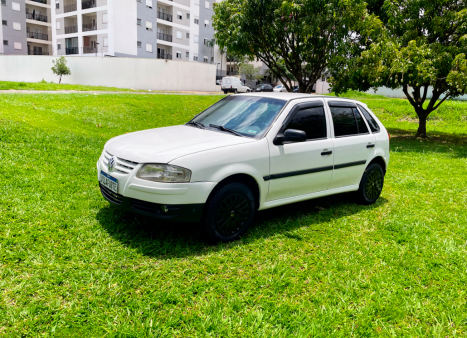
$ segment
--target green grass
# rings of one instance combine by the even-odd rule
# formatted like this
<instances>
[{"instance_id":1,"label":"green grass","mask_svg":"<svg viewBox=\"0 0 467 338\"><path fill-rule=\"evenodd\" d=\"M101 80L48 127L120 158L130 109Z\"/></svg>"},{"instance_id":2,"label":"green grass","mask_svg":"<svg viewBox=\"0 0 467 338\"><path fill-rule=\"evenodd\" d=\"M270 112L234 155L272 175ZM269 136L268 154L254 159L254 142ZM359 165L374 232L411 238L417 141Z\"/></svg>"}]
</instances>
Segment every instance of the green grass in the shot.
<instances>
[{"instance_id":1,"label":"green grass","mask_svg":"<svg viewBox=\"0 0 467 338\"><path fill-rule=\"evenodd\" d=\"M33 83L29 82L20 82L0 81L0 90L29 90L52 91L68 90L81 91L110 91L135 92L136 91L127 88L122 88L99 86L73 85L69 84L59 84L57 79L57 83L47 82L43 80L42 82ZM142 90L135 90L138 92L146 92L148 91Z\"/></svg>"},{"instance_id":2,"label":"green grass","mask_svg":"<svg viewBox=\"0 0 467 338\"><path fill-rule=\"evenodd\" d=\"M333 196L259 212L252 230L241 240L226 245L208 246L202 239L196 226L163 224L129 213L115 212L99 194L95 165L105 142L113 136L137 130L182 123L220 98L213 96L69 95L0 95L0 337L325 337L414 336L454 337L467 335L467 193L467 171L466 124L463 118L467 104L449 101L429 124L430 140L413 140L416 125L405 101L370 97L362 98L391 130L391 161L382 196L374 206L356 206L348 195Z\"/></svg>"}]
</instances>

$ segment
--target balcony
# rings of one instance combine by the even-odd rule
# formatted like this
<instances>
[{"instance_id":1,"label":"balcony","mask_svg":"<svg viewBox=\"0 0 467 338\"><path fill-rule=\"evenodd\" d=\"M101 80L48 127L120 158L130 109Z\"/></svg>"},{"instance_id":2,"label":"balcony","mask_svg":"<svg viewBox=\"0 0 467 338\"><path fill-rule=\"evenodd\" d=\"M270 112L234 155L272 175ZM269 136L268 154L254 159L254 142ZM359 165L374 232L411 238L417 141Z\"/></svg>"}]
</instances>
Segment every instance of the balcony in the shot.
<instances>
[{"instance_id":1,"label":"balcony","mask_svg":"<svg viewBox=\"0 0 467 338\"><path fill-rule=\"evenodd\" d=\"M33 32L27 32L27 38L37 39L42 40L48 41L48 34Z\"/></svg>"},{"instance_id":2,"label":"balcony","mask_svg":"<svg viewBox=\"0 0 467 338\"><path fill-rule=\"evenodd\" d=\"M31 1L44 4L47 4L47 0L31 0Z\"/></svg>"},{"instance_id":3,"label":"balcony","mask_svg":"<svg viewBox=\"0 0 467 338\"><path fill-rule=\"evenodd\" d=\"M26 13L26 19L34 20L42 22L48 22L48 20L47 16L36 14L30 13Z\"/></svg>"},{"instance_id":4,"label":"balcony","mask_svg":"<svg viewBox=\"0 0 467 338\"><path fill-rule=\"evenodd\" d=\"M36 51L28 51L28 55L49 55L49 53L48 52Z\"/></svg>"},{"instance_id":5,"label":"balcony","mask_svg":"<svg viewBox=\"0 0 467 338\"><path fill-rule=\"evenodd\" d=\"M82 31L84 32L97 30L97 26L94 24L83 24L82 27Z\"/></svg>"},{"instance_id":6,"label":"balcony","mask_svg":"<svg viewBox=\"0 0 467 338\"><path fill-rule=\"evenodd\" d=\"M64 13L72 12L77 11L77 3L71 3L73 4L65 5L64 8Z\"/></svg>"},{"instance_id":7,"label":"balcony","mask_svg":"<svg viewBox=\"0 0 467 338\"><path fill-rule=\"evenodd\" d=\"M157 18L163 20L171 22L173 21L173 16L169 14L160 12L158 10L157 14Z\"/></svg>"},{"instance_id":8,"label":"balcony","mask_svg":"<svg viewBox=\"0 0 467 338\"><path fill-rule=\"evenodd\" d=\"M157 58L160 59L172 60L172 55L170 54L157 53Z\"/></svg>"},{"instance_id":9,"label":"balcony","mask_svg":"<svg viewBox=\"0 0 467 338\"><path fill-rule=\"evenodd\" d=\"M162 33L157 33L157 39L166 41L171 42L172 42L172 35L170 35Z\"/></svg>"},{"instance_id":10,"label":"balcony","mask_svg":"<svg viewBox=\"0 0 467 338\"><path fill-rule=\"evenodd\" d=\"M66 51L66 55L79 54L78 47L69 47L65 49Z\"/></svg>"},{"instance_id":11,"label":"balcony","mask_svg":"<svg viewBox=\"0 0 467 338\"><path fill-rule=\"evenodd\" d=\"M97 53L97 49L96 47L88 46L83 46L83 54L88 54Z\"/></svg>"},{"instance_id":12,"label":"balcony","mask_svg":"<svg viewBox=\"0 0 467 338\"><path fill-rule=\"evenodd\" d=\"M96 6L96 1L94 0L89 0L87 1L82 1L82 7L83 11L84 9L95 8Z\"/></svg>"},{"instance_id":13,"label":"balcony","mask_svg":"<svg viewBox=\"0 0 467 338\"><path fill-rule=\"evenodd\" d=\"M76 25L72 26L65 27L65 34L70 34L79 32L78 31L78 26Z\"/></svg>"}]
</instances>

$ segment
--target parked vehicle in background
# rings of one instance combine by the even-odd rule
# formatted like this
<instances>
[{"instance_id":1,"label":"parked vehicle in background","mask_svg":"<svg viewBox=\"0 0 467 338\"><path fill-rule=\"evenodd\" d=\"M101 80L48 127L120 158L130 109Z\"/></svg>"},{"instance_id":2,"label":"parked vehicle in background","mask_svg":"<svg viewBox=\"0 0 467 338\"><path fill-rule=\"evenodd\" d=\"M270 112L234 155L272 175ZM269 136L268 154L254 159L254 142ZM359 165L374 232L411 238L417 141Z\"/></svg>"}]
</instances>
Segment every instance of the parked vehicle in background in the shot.
<instances>
[{"instance_id":1,"label":"parked vehicle in background","mask_svg":"<svg viewBox=\"0 0 467 338\"><path fill-rule=\"evenodd\" d=\"M287 92L287 88L286 90L285 86L281 85L277 85L273 90L275 92Z\"/></svg>"},{"instance_id":2,"label":"parked vehicle in background","mask_svg":"<svg viewBox=\"0 0 467 338\"><path fill-rule=\"evenodd\" d=\"M241 80L237 77L225 77L222 79L221 90L226 94L230 92L235 93L244 93L252 91L249 87L244 85Z\"/></svg>"},{"instance_id":3,"label":"parked vehicle in background","mask_svg":"<svg viewBox=\"0 0 467 338\"><path fill-rule=\"evenodd\" d=\"M216 80L216 85L222 85L222 80L218 79L220 80Z\"/></svg>"},{"instance_id":4,"label":"parked vehicle in background","mask_svg":"<svg viewBox=\"0 0 467 338\"><path fill-rule=\"evenodd\" d=\"M255 88L255 92L273 92L273 86L270 84L262 84Z\"/></svg>"},{"instance_id":5,"label":"parked vehicle in background","mask_svg":"<svg viewBox=\"0 0 467 338\"><path fill-rule=\"evenodd\" d=\"M298 93L299 91L299 86L293 86L292 91L294 93Z\"/></svg>"},{"instance_id":6,"label":"parked vehicle in background","mask_svg":"<svg viewBox=\"0 0 467 338\"><path fill-rule=\"evenodd\" d=\"M225 242L237 239L247 231L253 221L256 211L339 193L354 192L353 201L366 205L375 203L382 191L389 158L389 135L383 125L363 102L326 96L286 93L254 93L227 96L183 125L146 130L118 136L107 142L97 163L97 174L102 196L117 207L156 218L162 221L200 222L207 238L214 242Z\"/></svg>"}]
</instances>

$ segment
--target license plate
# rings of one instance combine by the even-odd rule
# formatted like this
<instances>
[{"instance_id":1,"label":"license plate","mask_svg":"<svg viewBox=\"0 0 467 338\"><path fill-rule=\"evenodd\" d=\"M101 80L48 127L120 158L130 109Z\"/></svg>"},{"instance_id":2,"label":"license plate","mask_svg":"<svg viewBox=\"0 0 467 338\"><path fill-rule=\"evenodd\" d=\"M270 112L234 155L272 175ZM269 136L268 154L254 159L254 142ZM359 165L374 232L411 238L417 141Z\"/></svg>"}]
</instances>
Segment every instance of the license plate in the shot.
<instances>
[{"instance_id":1,"label":"license plate","mask_svg":"<svg viewBox=\"0 0 467 338\"><path fill-rule=\"evenodd\" d=\"M115 193L117 193L118 187L118 179L115 178L102 171L101 170L100 176L100 180L101 184L110 190Z\"/></svg>"}]
</instances>

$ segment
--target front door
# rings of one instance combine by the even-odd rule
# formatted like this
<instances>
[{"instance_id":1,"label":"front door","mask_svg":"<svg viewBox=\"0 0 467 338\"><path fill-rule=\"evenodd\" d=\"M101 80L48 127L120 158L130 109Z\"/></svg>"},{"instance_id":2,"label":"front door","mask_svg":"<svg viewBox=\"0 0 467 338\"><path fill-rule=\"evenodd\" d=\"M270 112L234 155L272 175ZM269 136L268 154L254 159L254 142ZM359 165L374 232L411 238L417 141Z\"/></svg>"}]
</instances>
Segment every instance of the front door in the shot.
<instances>
[{"instance_id":1,"label":"front door","mask_svg":"<svg viewBox=\"0 0 467 338\"><path fill-rule=\"evenodd\" d=\"M359 184L364 171L368 163L374 157L375 147L375 139L374 135L370 133L366 123L354 104L340 101L330 101L329 103L334 129L334 171L329 189L344 187Z\"/></svg>"},{"instance_id":2,"label":"front door","mask_svg":"<svg viewBox=\"0 0 467 338\"><path fill-rule=\"evenodd\" d=\"M333 141L329 137L330 133L329 122L327 118L321 101L297 104L287 118L279 134L288 129L304 130L307 136L307 141L280 145L274 145L275 134L269 139L270 155L270 174L267 178L270 182L267 201L270 201L312 193L326 190L331 180L333 169Z\"/></svg>"}]
</instances>

